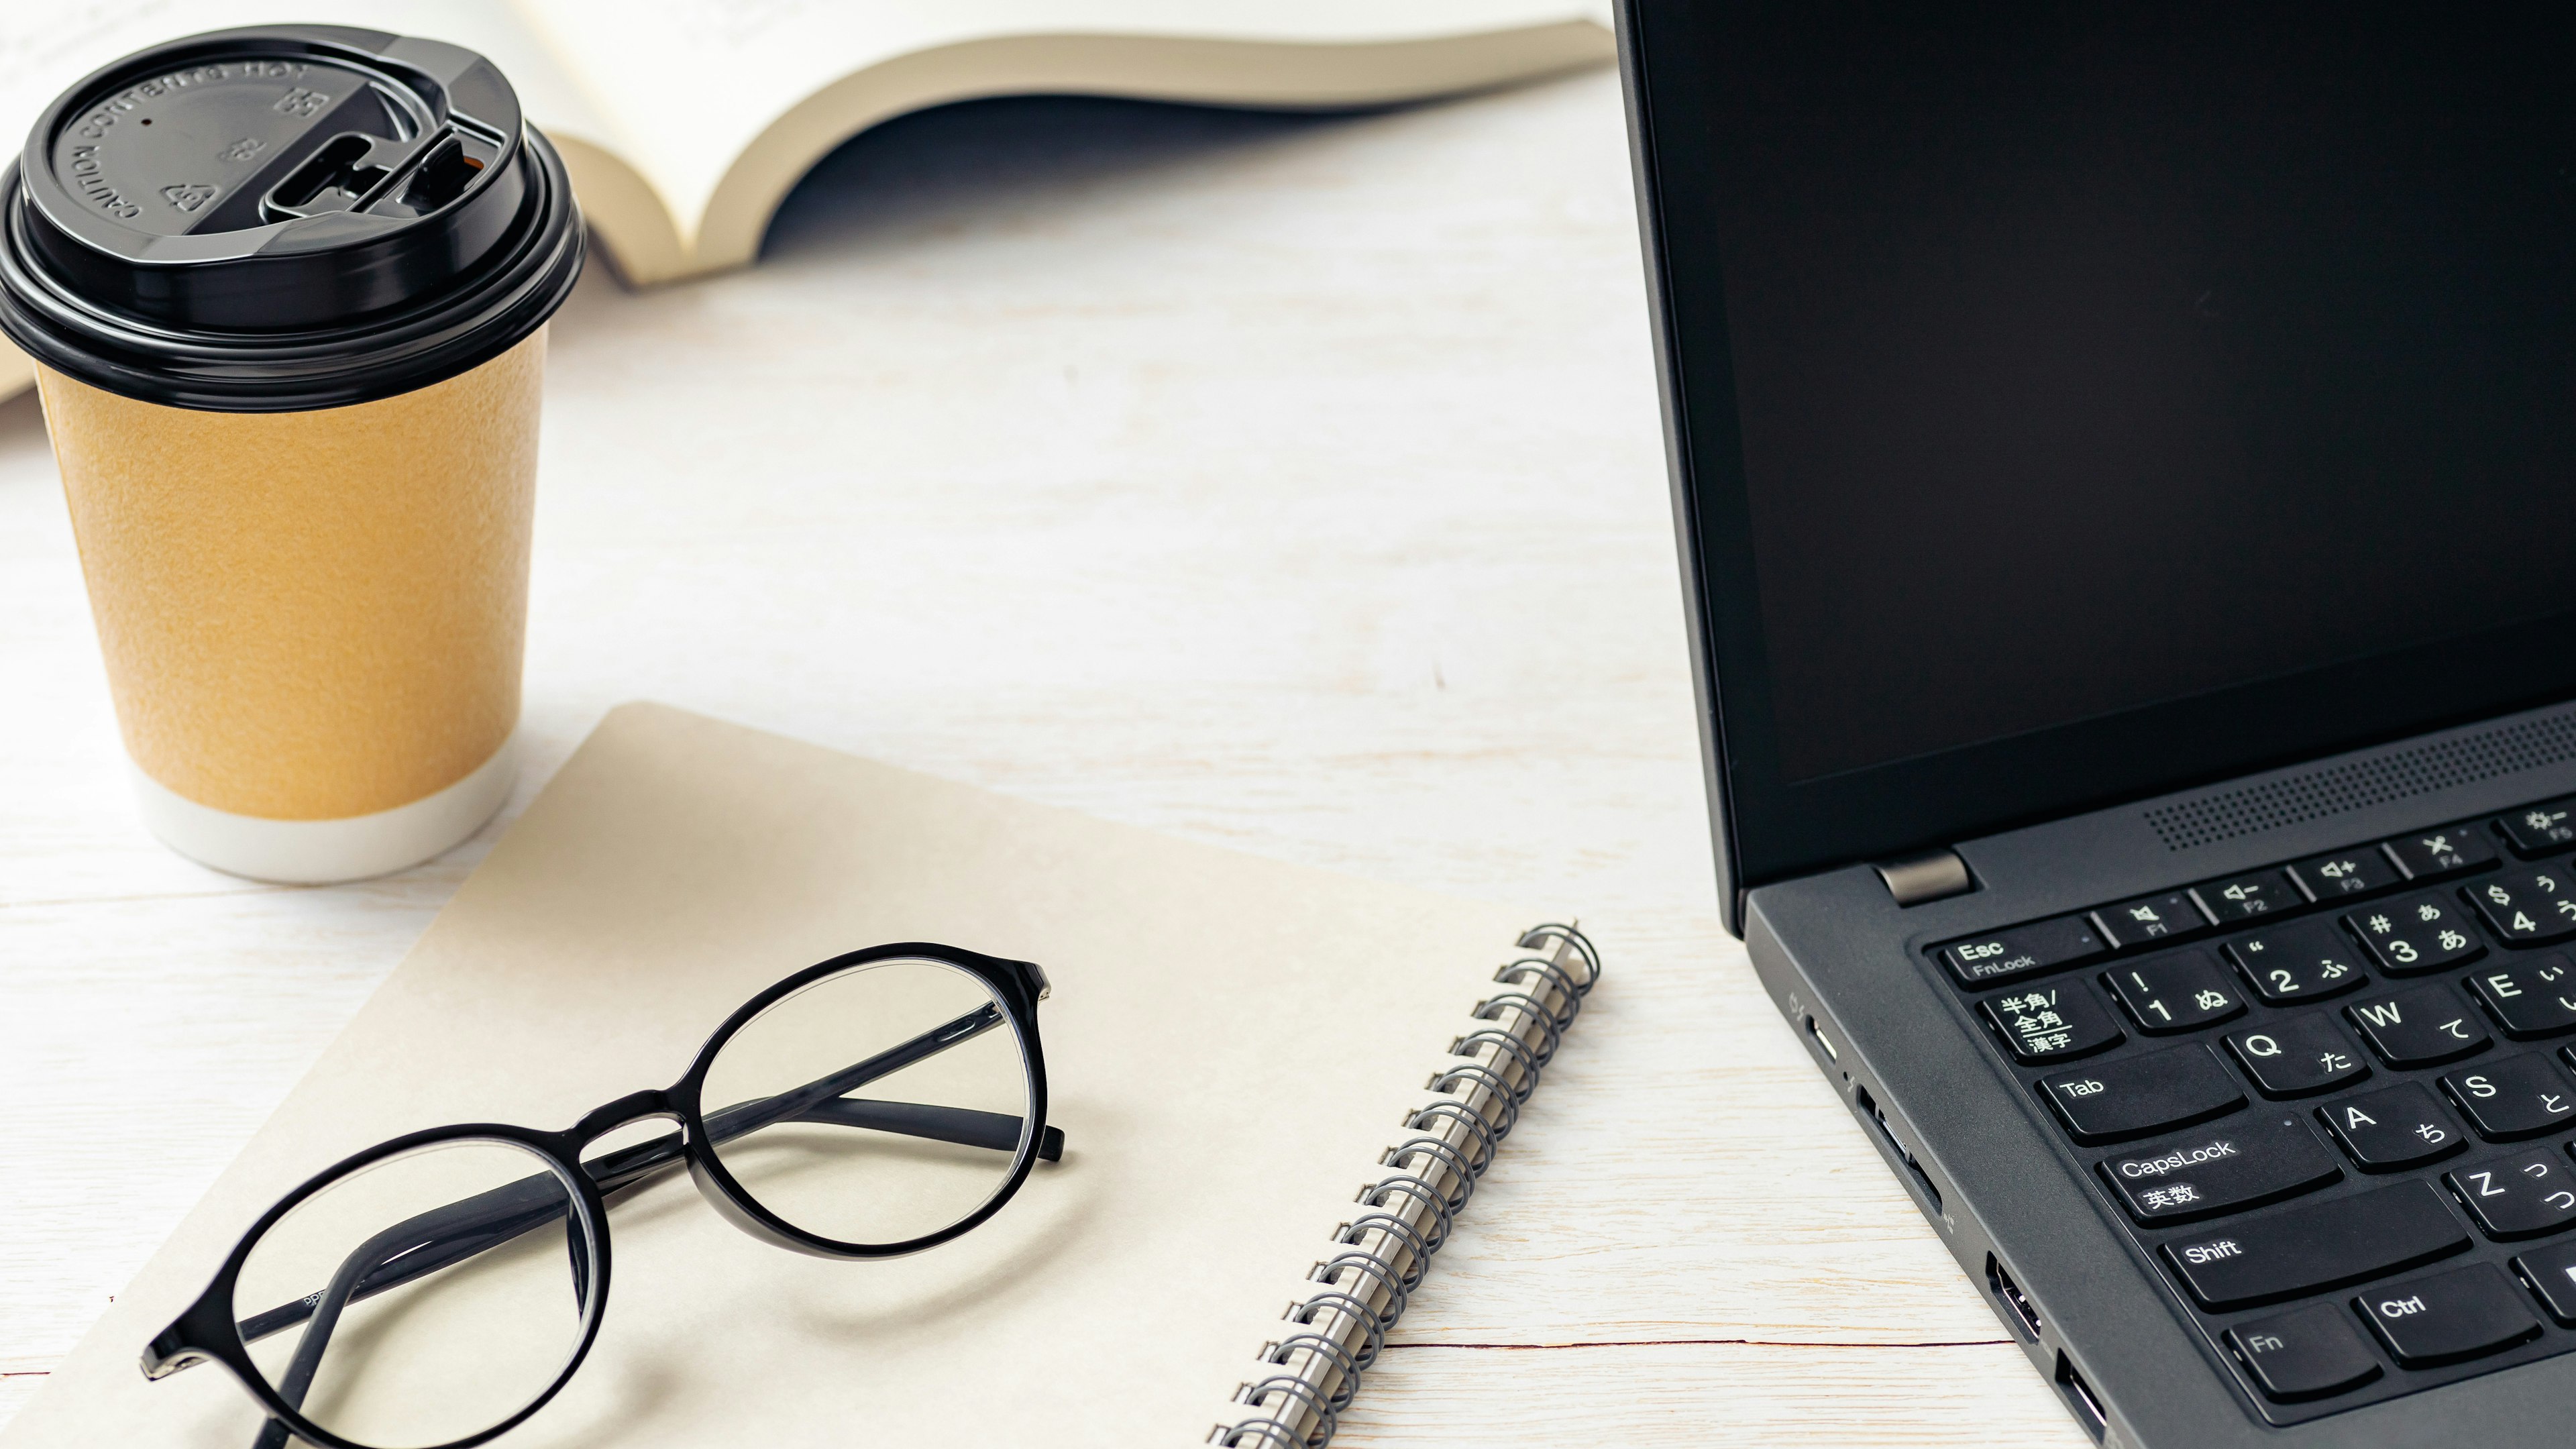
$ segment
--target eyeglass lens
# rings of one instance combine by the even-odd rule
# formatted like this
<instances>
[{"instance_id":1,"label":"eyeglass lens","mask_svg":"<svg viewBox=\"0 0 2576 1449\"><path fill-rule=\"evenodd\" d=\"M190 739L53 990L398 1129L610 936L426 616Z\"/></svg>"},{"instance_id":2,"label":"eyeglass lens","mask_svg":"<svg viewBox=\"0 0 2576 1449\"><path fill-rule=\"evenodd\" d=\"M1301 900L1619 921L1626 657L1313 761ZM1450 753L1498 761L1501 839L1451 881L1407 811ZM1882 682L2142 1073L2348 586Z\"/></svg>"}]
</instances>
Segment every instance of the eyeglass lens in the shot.
<instances>
[{"instance_id":1,"label":"eyeglass lens","mask_svg":"<svg viewBox=\"0 0 2576 1449\"><path fill-rule=\"evenodd\" d=\"M595 1258L586 1234L575 1225L568 1186L542 1157L509 1142L468 1138L426 1147L343 1176L298 1204L258 1239L246 1259L233 1296L249 1356L270 1385L321 1429L381 1449L420 1449L481 1433L524 1409L556 1381L579 1341Z\"/></svg>"},{"instance_id":2,"label":"eyeglass lens","mask_svg":"<svg viewBox=\"0 0 2576 1449\"><path fill-rule=\"evenodd\" d=\"M725 1041L710 1064L701 1096L713 1153L749 1197L794 1227L834 1241L873 1246L893 1245L939 1232L971 1216L1005 1187L1028 1131L1030 1075L1016 1029L988 986L962 970L930 960L896 958L831 975L770 1006Z\"/></svg>"}]
</instances>

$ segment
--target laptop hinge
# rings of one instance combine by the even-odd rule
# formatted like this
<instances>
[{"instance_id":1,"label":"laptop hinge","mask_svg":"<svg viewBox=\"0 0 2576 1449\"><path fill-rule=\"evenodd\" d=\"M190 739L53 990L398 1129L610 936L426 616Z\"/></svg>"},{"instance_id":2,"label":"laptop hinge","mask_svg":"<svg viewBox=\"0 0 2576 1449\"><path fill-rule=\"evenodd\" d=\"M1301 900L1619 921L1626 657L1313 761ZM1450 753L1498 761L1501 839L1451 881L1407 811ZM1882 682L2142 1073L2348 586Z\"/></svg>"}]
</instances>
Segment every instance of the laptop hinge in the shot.
<instances>
[{"instance_id":1,"label":"laptop hinge","mask_svg":"<svg viewBox=\"0 0 2576 1449\"><path fill-rule=\"evenodd\" d=\"M1875 866L1899 907L1907 907L1968 892L1973 888L1973 880L1963 860L1953 851L1945 848Z\"/></svg>"}]
</instances>

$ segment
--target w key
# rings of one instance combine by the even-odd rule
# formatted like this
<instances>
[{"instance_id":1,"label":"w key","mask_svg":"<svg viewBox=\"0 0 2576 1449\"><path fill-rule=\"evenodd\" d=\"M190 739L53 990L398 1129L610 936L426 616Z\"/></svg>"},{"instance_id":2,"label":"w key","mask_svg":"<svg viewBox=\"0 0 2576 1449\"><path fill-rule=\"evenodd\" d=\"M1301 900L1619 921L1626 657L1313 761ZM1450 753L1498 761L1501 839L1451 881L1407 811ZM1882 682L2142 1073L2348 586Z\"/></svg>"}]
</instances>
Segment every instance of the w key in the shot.
<instances>
[{"instance_id":1,"label":"w key","mask_svg":"<svg viewBox=\"0 0 2576 1449\"><path fill-rule=\"evenodd\" d=\"M2406 1068L2437 1064L2474 1053L2490 1045L2491 1037L2469 1006L2447 987L2436 984L2378 999L2355 1002L2345 1012L2375 1050L2391 1067Z\"/></svg>"}]
</instances>

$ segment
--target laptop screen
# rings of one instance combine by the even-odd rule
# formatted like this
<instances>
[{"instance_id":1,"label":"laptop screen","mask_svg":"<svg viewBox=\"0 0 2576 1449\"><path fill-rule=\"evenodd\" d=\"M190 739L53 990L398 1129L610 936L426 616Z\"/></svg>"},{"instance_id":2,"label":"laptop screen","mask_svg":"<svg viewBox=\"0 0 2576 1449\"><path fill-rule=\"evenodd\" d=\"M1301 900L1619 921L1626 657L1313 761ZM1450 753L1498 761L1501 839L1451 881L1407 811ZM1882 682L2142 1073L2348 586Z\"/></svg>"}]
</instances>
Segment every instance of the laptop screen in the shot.
<instances>
[{"instance_id":1,"label":"laptop screen","mask_svg":"<svg viewBox=\"0 0 2576 1449\"><path fill-rule=\"evenodd\" d=\"M1812 780L2469 635L2576 606L2576 94L2566 45L2493 11L2471 24L2444 6L2319 26L2320 8L2230 9L2220 29L2153 7L1864 7L1734 6L1704 60L1709 192L1781 777ZM2386 688L2439 693L2446 681L2411 672Z\"/></svg>"}]
</instances>

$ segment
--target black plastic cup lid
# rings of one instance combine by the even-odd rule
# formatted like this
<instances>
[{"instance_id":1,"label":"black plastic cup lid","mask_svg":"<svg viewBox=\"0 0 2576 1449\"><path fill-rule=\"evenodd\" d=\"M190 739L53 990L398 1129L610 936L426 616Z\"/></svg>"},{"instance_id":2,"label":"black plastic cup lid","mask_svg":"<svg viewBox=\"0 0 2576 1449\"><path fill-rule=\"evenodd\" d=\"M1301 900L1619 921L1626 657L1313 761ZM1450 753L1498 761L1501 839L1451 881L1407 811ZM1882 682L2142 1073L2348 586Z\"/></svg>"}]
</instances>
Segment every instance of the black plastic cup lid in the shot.
<instances>
[{"instance_id":1,"label":"black plastic cup lid","mask_svg":"<svg viewBox=\"0 0 2576 1449\"><path fill-rule=\"evenodd\" d=\"M136 53L83 79L44 111L0 184L0 330L47 366L113 392L169 405L223 411L301 411L389 397L467 371L530 336L566 298L583 264L584 231L560 157L522 115L510 84L483 56L446 43L342 27L299 25L220 31Z\"/></svg>"}]
</instances>

